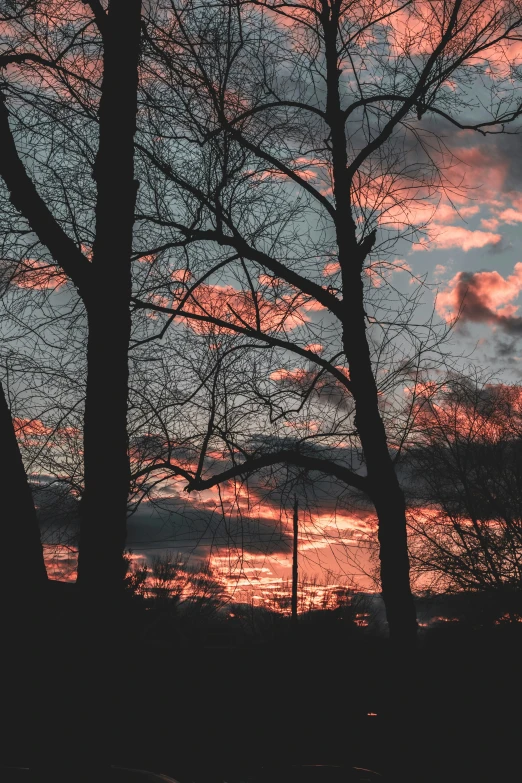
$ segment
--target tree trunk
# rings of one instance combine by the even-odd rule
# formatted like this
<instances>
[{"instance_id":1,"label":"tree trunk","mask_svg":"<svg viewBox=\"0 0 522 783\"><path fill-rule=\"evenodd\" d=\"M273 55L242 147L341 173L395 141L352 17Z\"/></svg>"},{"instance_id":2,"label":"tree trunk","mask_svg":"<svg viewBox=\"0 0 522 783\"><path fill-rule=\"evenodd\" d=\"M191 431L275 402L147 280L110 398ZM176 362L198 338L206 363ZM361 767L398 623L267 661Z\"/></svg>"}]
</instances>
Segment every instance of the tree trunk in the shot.
<instances>
[{"instance_id":1,"label":"tree trunk","mask_svg":"<svg viewBox=\"0 0 522 783\"><path fill-rule=\"evenodd\" d=\"M87 381L84 426L84 454L85 490L81 505L81 523L78 576L81 591L104 595L105 602L122 587L125 572L123 557L130 476L127 435L128 373L128 348L130 336L131 254L137 184L134 179L134 136L136 128L138 73L140 46L141 0L111 0L103 27L104 67L99 111L100 133L94 175L97 185L96 230L92 261L94 279L85 301L88 316Z\"/></svg>"},{"instance_id":2,"label":"tree trunk","mask_svg":"<svg viewBox=\"0 0 522 783\"><path fill-rule=\"evenodd\" d=\"M100 776L96 769L108 765L110 754L114 753L114 720L111 724L113 702L120 696L119 662L123 653L118 647L117 621L125 574L123 559L130 475L127 438L128 352L131 324L130 314L132 241L137 184L134 179L134 137L136 129L138 74L141 28L141 0L109 0L106 11L100 6L96 18L103 41L103 76L99 112L99 144L93 175L97 185L96 226L91 265L62 230L39 197L20 160L9 127L7 111L2 114L1 135L8 154L0 156L2 172L13 202L77 287L86 308L89 328L87 351L87 382L84 421L84 462L85 488L80 510L81 515L78 578L80 604L46 640L44 664L47 682L65 682L57 708L51 715L45 700L40 699L38 742L34 755L35 779L49 780L51 772L55 780L92 780ZM61 741L58 755L56 751L56 736ZM74 691L66 687L73 681Z\"/></svg>"},{"instance_id":3,"label":"tree trunk","mask_svg":"<svg viewBox=\"0 0 522 783\"><path fill-rule=\"evenodd\" d=\"M17 600L23 593L28 597L47 583L47 577L38 523L31 490L17 442L10 411L5 397L3 388L0 382L0 475L4 489L2 493L2 513L4 522L2 526L2 544L5 555L3 564L6 587L5 596L9 602Z\"/></svg>"},{"instance_id":4,"label":"tree trunk","mask_svg":"<svg viewBox=\"0 0 522 783\"><path fill-rule=\"evenodd\" d=\"M127 508L130 483L127 424L129 370L128 353L131 330L130 306L134 215L138 183L134 180L134 137L136 129L138 79L141 26L141 0L110 0L102 27L104 50L103 77L99 110L99 145L93 173L97 185L96 228L92 256L92 280L84 298L88 321L87 376L84 422L84 492L80 508L80 532L78 568L79 616L75 645L78 652L75 704L78 720L75 737L71 739L69 756L77 774L81 774L88 780L100 775L117 751L117 706L125 696L121 673L121 660L124 653L122 606L125 569L123 556L126 537Z\"/></svg>"},{"instance_id":5,"label":"tree trunk","mask_svg":"<svg viewBox=\"0 0 522 783\"><path fill-rule=\"evenodd\" d=\"M89 331L87 355L88 367L84 425L84 455L85 489L80 508L81 517L78 570L78 583L82 593L104 594L104 601L117 596L125 574L123 555L126 536L127 505L130 479L127 436L128 361L127 356L130 331L130 319L128 302L117 305L113 300L108 309L100 308L100 313L88 312Z\"/></svg>"},{"instance_id":6,"label":"tree trunk","mask_svg":"<svg viewBox=\"0 0 522 783\"><path fill-rule=\"evenodd\" d=\"M370 495L377 513L380 554L382 595L385 605L391 638L396 646L410 648L414 647L417 630L416 613L410 585L410 569L407 542L407 530L405 501L388 447L385 428L379 409L377 387L372 367L369 347L366 335L362 275L354 270L351 275L345 274L343 288L348 294L345 298L347 312L344 323L343 344L350 369L350 380L355 403L355 422L364 453L370 487Z\"/></svg>"},{"instance_id":7,"label":"tree trunk","mask_svg":"<svg viewBox=\"0 0 522 783\"><path fill-rule=\"evenodd\" d=\"M3 664L8 676L4 677L2 692L2 710L8 718L4 733L4 755L12 751L21 755L33 744L38 727L35 712L41 701L40 683L42 621L48 582L36 512L30 487L19 449L11 415L2 385L0 383L0 477L2 481L2 532L4 584L1 591L3 646Z\"/></svg>"},{"instance_id":8,"label":"tree trunk","mask_svg":"<svg viewBox=\"0 0 522 783\"><path fill-rule=\"evenodd\" d=\"M345 311L343 319L343 346L349 366L351 387L355 404L355 424L360 437L367 467L371 498L376 508L379 530L382 595L385 604L391 639L397 647L411 648L415 645L417 626L415 609L410 586L405 502L388 448L385 428L379 410L377 389L366 332L366 314L364 309L363 264L373 245L375 235L369 234L362 244L358 244L351 203L351 182L348 172L347 144L344 113L341 106L339 87L340 74L337 49L339 3L331 11L325 10L322 15L327 71L327 90L326 117L330 130L334 192L337 214L335 224L338 254L342 275L343 300Z\"/></svg>"}]
</instances>

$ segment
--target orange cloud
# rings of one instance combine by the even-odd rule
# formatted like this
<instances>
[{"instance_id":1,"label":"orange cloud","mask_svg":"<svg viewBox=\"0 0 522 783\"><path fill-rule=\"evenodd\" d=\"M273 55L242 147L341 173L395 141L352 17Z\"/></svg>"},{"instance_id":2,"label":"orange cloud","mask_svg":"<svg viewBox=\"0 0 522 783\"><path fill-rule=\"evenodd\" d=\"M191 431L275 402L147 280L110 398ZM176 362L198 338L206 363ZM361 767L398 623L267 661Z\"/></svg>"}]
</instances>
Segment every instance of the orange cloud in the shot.
<instances>
[{"instance_id":1,"label":"orange cloud","mask_svg":"<svg viewBox=\"0 0 522 783\"><path fill-rule=\"evenodd\" d=\"M302 309L308 311L318 311L326 309L324 305L318 301L314 299L310 299L302 305Z\"/></svg>"},{"instance_id":2,"label":"orange cloud","mask_svg":"<svg viewBox=\"0 0 522 783\"><path fill-rule=\"evenodd\" d=\"M276 381L289 381L299 383L304 382L310 378L310 372L300 368L289 370L282 368L274 371L270 374L270 379Z\"/></svg>"},{"instance_id":3,"label":"orange cloud","mask_svg":"<svg viewBox=\"0 0 522 783\"><path fill-rule=\"evenodd\" d=\"M69 582L75 582L77 575L77 561L78 553L76 548L62 545L48 545L44 544L44 558L48 579Z\"/></svg>"},{"instance_id":4,"label":"orange cloud","mask_svg":"<svg viewBox=\"0 0 522 783\"><path fill-rule=\"evenodd\" d=\"M13 283L19 288L37 290L58 289L67 283L67 277L55 265L33 259L24 259L16 274L13 279Z\"/></svg>"},{"instance_id":5,"label":"orange cloud","mask_svg":"<svg viewBox=\"0 0 522 783\"><path fill-rule=\"evenodd\" d=\"M522 211L512 208L508 208L498 213L498 217L503 221L508 224L513 225L517 223L522 222Z\"/></svg>"},{"instance_id":6,"label":"orange cloud","mask_svg":"<svg viewBox=\"0 0 522 783\"><path fill-rule=\"evenodd\" d=\"M522 387L499 384L486 384L478 397L468 396L465 389L453 388L449 385L439 387L434 383L427 382L426 384L418 384L412 389L407 390L409 394L416 393L415 409L416 423L419 428L426 428L430 434L434 427L436 432L444 432L444 436L450 441L462 437L478 442L487 442L492 443L504 440L511 435L513 420L518 421L522 410ZM439 511L424 509L424 514L433 514L442 522Z\"/></svg>"},{"instance_id":7,"label":"orange cloud","mask_svg":"<svg viewBox=\"0 0 522 783\"><path fill-rule=\"evenodd\" d=\"M189 282L193 277L192 273L187 269L179 269L172 272L171 279L185 283ZM149 258L153 259L153 256L146 256L141 260L149 259Z\"/></svg>"},{"instance_id":8,"label":"orange cloud","mask_svg":"<svg viewBox=\"0 0 522 783\"><path fill-rule=\"evenodd\" d=\"M382 205L383 209L379 221L381 225L399 230L409 225L422 226L432 223L443 225L449 225L473 216L480 211L480 205L460 206L457 210L454 205L444 201L436 202L431 200L427 194L424 200L414 200L418 190L410 188L410 192L403 203L395 202L392 192L389 198L384 198ZM395 190L397 184L393 183Z\"/></svg>"},{"instance_id":9,"label":"orange cloud","mask_svg":"<svg viewBox=\"0 0 522 783\"><path fill-rule=\"evenodd\" d=\"M34 419L14 417L13 422L14 429L17 434L25 437L29 436L46 436L52 434L53 429L47 426L39 419Z\"/></svg>"},{"instance_id":10,"label":"orange cloud","mask_svg":"<svg viewBox=\"0 0 522 783\"><path fill-rule=\"evenodd\" d=\"M484 229L494 231L498 226L500 222L497 218L490 218L486 219L481 219L481 225Z\"/></svg>"},{"instance_id":11,"label":"orange cloud","mask_svg":"<svg viewBox=\"0 0 522 783\"><path fill-rule=\"evenodd\" d=\"M340 266L339 262L333 262L326 264L323 270L323 276L330 276L340 271Z\"/></svg>"},{"instance_id":12,"label":"orange cloud","mask_svg":"<svg viewBox=\"0 0 522 783\"><path fill-rule=\"evenodd\" d=\"M283 295L272 301L258 294L256 303L251 292L236 289L229 285L211 285L201 284L193 295L182 307L187 312L209 316L243 327L257 328L258 319L263 330L270 331L292 330L309 320L301 308L311 309L303 296ZM226 327L218 327L188 318L184 321L194 330L202 333L226 331ZM178 296L182 298L185 290L180 290ZM176 307L177 302L175 300L172 307Z\"/></svg>"}]
</instances>

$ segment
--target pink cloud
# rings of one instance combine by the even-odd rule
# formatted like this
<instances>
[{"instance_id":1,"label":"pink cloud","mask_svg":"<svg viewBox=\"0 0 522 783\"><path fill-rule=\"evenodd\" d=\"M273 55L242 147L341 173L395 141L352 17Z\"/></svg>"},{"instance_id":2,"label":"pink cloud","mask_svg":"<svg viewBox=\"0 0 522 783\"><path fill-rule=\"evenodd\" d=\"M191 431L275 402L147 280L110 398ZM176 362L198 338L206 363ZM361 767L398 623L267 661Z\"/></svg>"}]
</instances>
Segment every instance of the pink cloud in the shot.
<instances>
[{"instance_id":1,"label":"pink cloud","mask_svg":"<svg viewBox=\"0 0 522 783\"><path fill-rule=\"evenodd\" d=\"M323 270L323 276L330 276L340 271L340 266L339 262L333 262L326 264Z\"/></svg>"},{"instance_id":2,"label":"pink cloud","mask_svg":"<svg viewBox=\"0 0 522 783\"><path fill-rule=\"evenodd\" d=\"M448 271L448 267L444 265L440 264L435 265L434 273L434 277L440 278L443 275Z\"/></svg>"},{"instance_id":3,"label":"pink cloud","mask_svg":"<svg viewBox=\"0 0 522 783\"><path fill-rule=\"evenodd\" d=\"M282 368L274 371L270 374L270 379L276 381L290 381L300 383L308 380L310 373L306 370L299 368L291 370Z\"/></svg>"},{"instance_id":4,"label":"pink cloud","mask_svg":"<svg viewBox=\"0 0 522 783\"><path fill-rule=\"evenodd\" d=\"M442 203L437 206L434 218L436 222L446 224L455 222L461 218L467 218L477 214L480 210L480 205L472 205L468 207L459 207L457 211L451 204L446 203Z\"/></svg>"},{"instance_id":5,"label":"pink cloud","mask_svg":"<svg viewBox=\"0 0 522 783\"><path fill-rule=\"evenodd\" d=\"M488 219L481 219L481 225L484 229L488 230L493 231L497 228L500 222L497 218L490 218Z\"/></svg>"},{"instance_id":6,"label":"pink cloud","mask_svg":"<svg viewBox=\"0 0 522 783\"><path fill-rule=\"evenodd\" d=\"M480 205L503 206L503 201L499 201L499 195L501 199L505 191L505 185L509 171L509 162L505 156L481 146L456 148L450 167L445 172L445 176L451 184L452 192L452 202L458 205L460 213L465 217L473 213L469 211L474 208L466 206L470 197Z\"/></svg>"},{"instance_id":7,"label":"pink cloud","mask_svg":"<svg viewBox=\"0 0 522 783\"><path fill-rule=\"evenodd\" d=\"M13 420L13 427L18 436L46 436L53 433L53 429L47 426L39 419L34 419L15 417Z\"/></svg>"},{"instance_id":8,"label":"pink cloud","mask_svg":"<svg viewBox=\"0 0 522 783\"><path fill-rule=\"evenodd\" d=\"M257 295L257 309L250 291L239 290L229 285L203 285L198 286L194 294L183 306L185 312L213 317L243 327L257 328L257 318L259 317L261 329L271 331L292 330L310 319L302 310L303 306L310 309L302 296L281 295L273 301ZM203 333L226 331L226 327L216 327L211 324L188 318L184 321L195 331ZM181 289L179 293L180 298L184 297L185 290ZM172 306L177 307L176 299Z\"/></svg>"},{"instance_id":9,"label":"pink cloud","mask_svg":"<svg viewBox=\"0 0 522 783\"><path fill-rule=\"evenodd\" d=\"M394 204L384 211L379 222L384 225L400 229L408 225L426 225L433 222L444 225L452 224L475 215L480 211L480 205L462 206L457 208L448 202L432 203L428 200L415 202L414 198L415 194L412 190L412 200Z\"/></svg>"},{"instance_id":10,"label":"pink cloud","mask_svg":"<svg viewBox=\"0 0 522 783\"><path fill-rule=\"evenodd\" d=\"M192 279L193 277L192 273L187 269L179 269L172 272L171 278L176 281L186 283ZM144 259L150 257L144 257L143 261Z\"/></svg>"},{"instance_id":11,"label":"pink cloud","mask_svg":"<svg viewBox=\"0 0 522 783\"><path fill-rule=\"evenodd\" d=\"M143 263L151 264L155 262L156 256L152 254L148 254L140 256L137 260L140 262ZM175 274L177 273L172 273Z\"/></svg>"},{"instance_id":12,"label":"pink cloud","mask_svg":"<svg viewBox=\"0 0 522 783\"><path fill-rule=\"evenodd\" d=\"M522 211L511 208L509 208L499 212L498 217L503 221L511 225L522 222Z\"/></svg>"},{"instance_id":13,"label":"pink cloud","mask_svg":"<svg viewBox=\"0 0 522 783\"><path fill-rule=\"evenodd\" d=\"M67 283L67 277L55 265L29 258L24 260L13 278L13 282L17 287L25 289L39 290L58 289Z\"/></svg>"},{"instance_id":14,"label":"pink cloud","mask_svg":"<svg viewBox=\"0 0 522 783\"><path fill-rule=\"evenodd\" d=\"M302 307L303 310L310 311L317 311L324 310L327 308L318 301L314 299L311 299L305 303Z\"/></svg>"},{"instance_id":15,"label":"pink cloud","mask_svg":"<svg viewBox=\"0 0 522 783\"><path fill-rule=\"evenodd\" d=\"M496 233L485 231L467 229L459 226L451 226L443 229L439 226L434 226L429 229L427 239L423 239L418 243L414 244L412 248L414 250L425 249L423 250L445 249L456 247L466 252L470 250L484 247L488 245L496 245L501 241L502 236Z\"/></svg>"}]
</instances>

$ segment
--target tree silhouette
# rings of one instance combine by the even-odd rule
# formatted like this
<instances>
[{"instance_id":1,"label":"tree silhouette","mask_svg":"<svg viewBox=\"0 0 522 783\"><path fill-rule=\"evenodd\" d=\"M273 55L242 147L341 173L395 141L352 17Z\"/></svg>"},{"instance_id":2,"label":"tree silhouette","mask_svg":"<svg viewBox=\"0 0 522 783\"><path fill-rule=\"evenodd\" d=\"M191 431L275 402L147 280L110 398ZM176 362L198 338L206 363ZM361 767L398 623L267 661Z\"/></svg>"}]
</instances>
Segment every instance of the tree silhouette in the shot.
<instances>
[{"instance_id":1,"label":"tree silhouette","mask_svg":"<svg viewBox=\"0 0 522 783\"><path fill-rule=\"evenodd\" d=\"M213 329L215 349L227 342L223 335L241 335L251 352L289 353L310 365L286 373L286 394L292 378L300 388L303 404L325 387L351 411L344 419L346 438L357 443L366 472L362 474L357 459L344 465L330 447L332 431L325 428L321 450L267 438L246 442L240 434L220 432L234 464L226 470L205 476L198 470L188 489L204 489L228 479L284 462L330 475L371 499L378 517L382 590L391 634L399 646L412 647L417 629L410 586L404 497L394 467L392 418L382 411L382 372L397 334L411 333L412 299L397 293L394 301L387 300L384 286L377 304L369 299L367 280L394 266L389 257L399 239L418 237L436 206L431 199L457 187L446 174L452 158L439 133L442 126L486 133L500 132L521 114L511 68L500 79L506 90L500 99L495 78L489 87L489 110L470 85L489 66L509 58L509 42L518 38L522 22L519 6L489 0L428 2L345 4L337 0L320 0L297 5L276 2L228 3L216 10L212 5L173 4L147 37L148 49L164 82L149 94L155 137L139 147L157 178L162 198L142 218L153 218L163 228L154 273L135 305L165 316L157 336L162 338L176 318L191 321L194 329ZM310 311L324 311L323 331L305 345L290 333L308 305ZM160 280L180 247L187 256L186 276L174 287ZM268 387L271 373L258 383L257 399L268 402L271 420L287 415ZM240 297L223 286L211 292L217 273L240 282ZM255 358L250 373L259 378L264 360ZM416 348L426 353L430 323ZM473 111L482 115L472 123L467 118ZM403 355L402 367L413 359Z\"/></svg>"},{"instance_id":2,"label":"tree silhouette","mask_svg":"<svg viewBox=\"0 0 522 783\"><path fill-rule=\"evenodd\" d=\"M2 538L4 548L12 554L5 559L4 570L7 587L5 594L7 602L14 605L21 596L30 601L35 599L36 593L44 587L47 580L47 574L45 566L38 522L31 490L21 457L11 416L2 384L0 382L0 440L2 444L0 451L0 475L2 479L3 493L2 512L4 521Z\"/></svg>"},{"instance_id":3,"label":"tree silhouette","mask_svg":"<svg viewBox=\"0 0 522 783\"><path fill-rule=\"evenodd\" d=\"M522 418L520 387L486 382L473 375L467 378L457 376L427 388L416 404L415 441L408 451L407 463L412 475L409 518L414 571L420 584L446 591L489 591L507 602L520 591L522 580L522 510L521 505L522 469L520 439Z\"/></svg>"},{"instance_id":4,"label":"tree silhouette","mask_svg":"<svg viewBox=\"0 0 522 783\"><path fill-rule=\"evenodd\" d=\"M87 370L84 422L84 460L85 490L82 500L79 581L89 591L100 590L99 570L107 575L103 590L118 589L124 579L123 555L130 476L127 448L128 349L130 330L131 260L135 202L138 184L134 177L134 135L136 126L138 67L140 44L141 2L112 0L106 10L97 0L84 4L85 14L80 16L70 3L59 9L52 2L14 3L2 12L10 31L0 58L3 77L0 111L0 143L3 149L0 172L12 204L33 236L66 278L74 285L84 306L88 323ZM97 148L91 166L96 189L93 218L95 225L91 259L86 256L77 240L68 233L68 222L59 211L53 211L40 193L37 181L17 118L17 110L23 114L16 88L28 78L43 105L64 76L63 93L75 96L74 86L82 83L81 65L95 61L100 70L96 79L97 97L90 114L97 127ZM71 70L63 63L75 53ZM70 185L71 202L78 197ZM58 108L53 121L60 124Z\"/></svg>"}]
</instances>

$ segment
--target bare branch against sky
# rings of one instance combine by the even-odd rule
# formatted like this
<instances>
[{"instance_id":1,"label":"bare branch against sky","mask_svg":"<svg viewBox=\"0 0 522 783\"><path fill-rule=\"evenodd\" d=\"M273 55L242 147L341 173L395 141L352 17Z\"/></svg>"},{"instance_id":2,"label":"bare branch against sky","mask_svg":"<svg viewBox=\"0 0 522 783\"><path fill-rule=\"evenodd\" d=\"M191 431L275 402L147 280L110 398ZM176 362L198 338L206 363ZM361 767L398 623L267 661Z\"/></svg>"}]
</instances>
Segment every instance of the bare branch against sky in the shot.
<instances>
[{"instance_id":1,"label":"bare branch against sky","mask_svg":"<svg viewBox=\"0 0 522 783\"><path fill-rule=\"evenodd\" d=\"M416 624L409 580L405 501L395 468L413 422L403 405L403 385L450 362L444 344L449 328L422 307L428 284L403 257L413 248L438 244L436 215L465 215L467 190L447 134L476 135L484 144L515 127L521 107L517 53L522 19L518 3L483 0L342 3L335 0L298 5L268 2L235 3L149 2L39 2L10 4L1 17L0 175L2 180L3 355L21 421L49 420L27 446L31 470L67 481L81 501L79 583L98 590L100 568L121 587L127 515L171 487L171 500L181 497L174 486L203 491L238 478L234 507L246 474L283 500L283 491L328 477L345 506L356 505L378 516L382 589L392 636L406 647L414 642ZM453 234L465 249L500 243L498 234L454 227Z\"/></svg>"}]
</instances>

